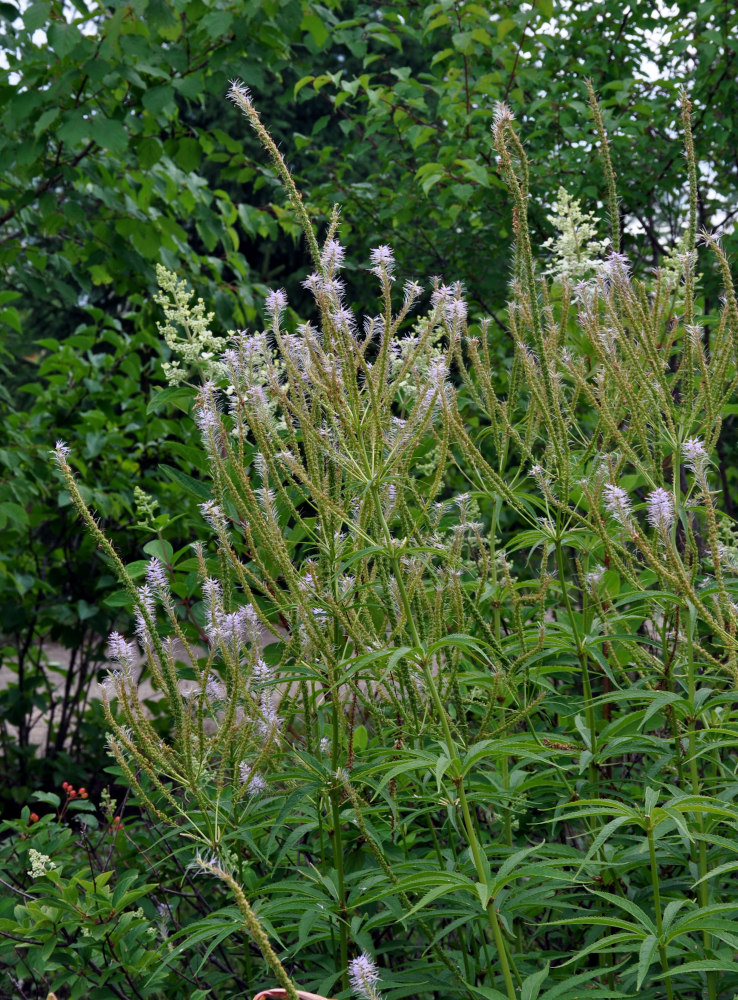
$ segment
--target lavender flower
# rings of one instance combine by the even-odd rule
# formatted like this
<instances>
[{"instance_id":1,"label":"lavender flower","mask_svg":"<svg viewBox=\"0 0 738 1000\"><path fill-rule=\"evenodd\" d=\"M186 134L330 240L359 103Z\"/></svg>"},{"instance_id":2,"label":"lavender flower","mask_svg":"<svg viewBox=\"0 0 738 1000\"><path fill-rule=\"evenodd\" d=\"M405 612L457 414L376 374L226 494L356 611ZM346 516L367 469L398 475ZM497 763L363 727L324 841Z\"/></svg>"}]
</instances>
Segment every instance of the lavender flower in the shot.
<instances>
[{"instance_id":1,"label":"lavender flower","mask_svg":"<svg viewBox=\"0 0 738 1000\"><path fill-rule=\"evenodd\" d=\"M608 254L604 262L603 271L607 276L624 282L629 280L631 267L629 259L625 254L611 250Z\"/></svg>"},{"instance_id":2,"label":"lavender flower","mask_svg":"<svg viewBox=\"0 0 738 1000\"><path fill-rule=\"evenodd\" d=\"M647 518L650 524L657 529L667 531L675 519L673 496L665 489L660 487L649 493L647 500Z\"/></svg>"},{"instance_id":3,"label":"lavender flower","mask_svg":"<svg viewBox=\"0 0 738 1000\"><path fill-rule=\"evenodd\" d=\"M259 721L258 728L259 734L266 740L278 735L282 720L277 714L275 709L266 693L261 693L259 700L259 710L261 717Z\"/></svg>"},{"instance_id":4,"label":"lavender flower","mask_svg":"<svg viewBox=\"0 0 738 1000\"><path fill-rule=\"evenodd\" d=\"M271 290L268 294L265 301L265 308L268 315L272 322L278 322L282 315L287 305L287 297L285 291L281 289L279 290Z\"/></svg>"},{"instance_id":5,"label":"lavender flower","mask_svg":"<svg viewBox=\"0 0 738 1000\"><path fill-rule=\"evenodd\" d=\"M225 685L214 676L210 675L207 680L204 689L204 695L209 702L213 702L223 700L226 694L226 690Z\"/></svg>"},{"instance_id":6,"label":"lavender flower","mask_svg":"<svg viewBox=\"0 0 738 1000\"><path fill-rule=\"evenodd\" d=\"M71 450L62 440L58 440L52 453L51 453L61 470L68 465L67 460Z\"/></svg>"},{"instance_id":7,"label":"lavender flower","mask_svg":"<svg viewBox=\"0 0 738 1000\"><path fill-rule=\"evenodd\" d=\"M331 321L337 329L342 328L354 336L356 332L356 320L351 310L347 308L343 307L338 310L334 311L330 314Z\"/></svg>"},{"instance_id":8,"label":"lavender flower","mask_svg":"<svg viewBox=\"0 0 738 1000\"><path fill-rule=\"evenodd\" d=\"M212 615L220 604L222 597L222 588L220 583L217 579L209 577L203 582L202 587L205 600L209 613Z\"/></svg>"},{"instance_id":9,"label":"lavender flower","mask_svg":"<svg viewBox=\"0 0 738 1000\"><path fill-rule=\"evenodd\" d=\"M342 245L336 239L331 239L326 242L321 252L321 262L326 270L331 275L337 270L341 269L344 265L345 251Z\"/></svg>"},{"instance_id":10,"label":"lavender flower","mask_svg":"<svg viewBox=\"0 0 738 1000\"><path fill-rule=\"evenodd\" d=\"M705 448L704 442L698 438L694 437L686 440L682 445L682 456L684 461L688 468L698 475L703 475L708 459L708 454Z\"/></svg>"},{"instance_id":11,"label":"lavender flower","mask_svg":"<svg viewBox=\"0 0 738 1000\"><path fill-rule=\"evenodd\" d=\"M271 669L262 658L258 658L255 663L252 672L253 679L256 685L260 687L268 683L272 678L272 671Z\"/></svg>"},{"instance_id":12,"label":"lavender flower","mask_svg":"<svg viewBox=\"0 0 738 1000\"><path fill-rule=\"evenodd\" d=\"M267 787L267 783L263 776L257 773L252 771L252 766L246 761L242 761L239 766L240 782L246 785L246 794L250 797L254 797L266 791Z\"/></svg>"},{"instance_id":13,"label":"lavender flower","mask_svg":"<svg viewBox=\"0 0 738 1000\"><path fill-rule=\"evenodd\" d=\"M123 673L129 676L133 667L134 649L133 645L125 640L119 633L114 631L110 634L107 652L110 659L115 660L120 666Z\"/></svg>"},{"instance_id":14,"label":"lavender flower","mask_svg":"<svg viewBox=\"0 0 738 1000\"><path fill-rule=\"evenodd\" d=\"M369 270L380 278L386 277L392 278L395 265L394 255L392 249L387 245L381 245L376 248L372 249L370 256L372 266Z\"/></svg>"},{"instance_id":15,"label":"lavender flower","mask_svg":"<svg viewBox=\"0 0 738 1000\"><path fill-rule=\"evenodd\" d=\"M354 993L365 1000L379 1000L379 994L376 987L380 977L378 970L374 962L366 952L363 952L349 963L348 974L351 987Z\"/></svg>"},{"instance_id":16,"label":"lavender flower","mask_svg":"<svg viewBox=\"0 0 738 1000\"><path fill-rule=\"evenodd\" d=\"M624 489L609 483L605 485L603 492L603 500L606 511L617 521L624 526L629 522L632 512L630 499Z\"/></svg>"},{"instance_id":17,"label":"lavender flower","mask_svg":"<svg viewBox=\"0 0 738 1000\"><path fill-rule=\"evenodd\" d=\"M138 588L138 592L140 603L135 609L136 633L145 651L153 645L153 641L149 629L147 618L153 622L155 618L155 608L154 597L148 584Z\"/></svg>"},{"instance_id":18,"label":"lavender flower","mask_svg":"<svg viewBox=\"0 0 738 1000\"><path fill-rule=\"evenodd\" d=\"M221 507L211 500L198 505L204 518L217 534L221 536L225 534L227 529L227 524L225 515Z\"/></svg>"},{"instance_id":19,"label":"lavender flower","mask_svg":"<svg viewBox=\"0 0 738 1000\"><path fill-rule=\"evenodd\" d=\"M148 565L146 573L146 581L153 591L166 600L169 593L169 583L167 574L164 567L158 558L152 557Z\"/></svg>"},{"instance_id":20,"label":"lavender flower","mask_svg":"<svg viewBox=\"0 0 738 1000\"><path fill-rule=\"evenodd\" d=\"M463 324L467 317L467 304L463 299L455 298L445 304L445 317L450 326L454 327Z\"/></svg>"}]
</instances>

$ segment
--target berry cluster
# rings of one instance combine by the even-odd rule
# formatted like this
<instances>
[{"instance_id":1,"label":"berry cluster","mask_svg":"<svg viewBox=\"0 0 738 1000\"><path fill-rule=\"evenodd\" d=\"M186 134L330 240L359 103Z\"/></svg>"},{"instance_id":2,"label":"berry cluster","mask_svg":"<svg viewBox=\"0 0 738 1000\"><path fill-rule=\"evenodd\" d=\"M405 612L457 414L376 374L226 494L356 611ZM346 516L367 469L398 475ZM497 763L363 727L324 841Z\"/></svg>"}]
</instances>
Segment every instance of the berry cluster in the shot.
<instances>
[{"instance_id":1,"label":"berry cluster","mask_svg":"<svg viewBox=\"0 0 738 1000\"><path fill-rule=\"evenodd\" d=\"M88 793L86 788L82 787L77 791L70 783L66 781L62 783L62 789L66 792L67 800L72 800L77 798L84 799L88 798Z\"/></svg>"}]
</instances>

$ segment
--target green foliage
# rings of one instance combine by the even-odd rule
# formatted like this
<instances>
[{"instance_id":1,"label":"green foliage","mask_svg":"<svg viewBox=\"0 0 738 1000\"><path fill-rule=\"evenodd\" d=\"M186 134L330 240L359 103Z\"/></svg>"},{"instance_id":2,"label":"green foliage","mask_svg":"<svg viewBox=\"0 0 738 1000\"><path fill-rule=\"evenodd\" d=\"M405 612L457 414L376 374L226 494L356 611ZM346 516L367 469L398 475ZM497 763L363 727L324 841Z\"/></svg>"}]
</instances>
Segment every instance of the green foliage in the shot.
<instances>
[{"instance_id":1,"label":"green foliage","mask_svg":"<svg viewBox=\"0 0 738 1000\"><path fill-rule=\"evenodd\" d=\"M88 306L88 321L62 342L47 336L37 346L37 376L13 395L1 389L5 439L0 454L0 527L4 540L0 556L0 632L3 636L0 663L14 675L0 693L2 712L2 798L23 802L31 789L61 777L75 758L82 770L99 757L104 735L95 733L94 715L85 721L86 700L104 654L104 637L122 613L113 596L118 584L109 564L100 558L91 539L76 532L69 520L69 496L48 476L48 443L61 435L76 442L76 465L85 476L110 481L111 490L90 489L84 493L127 560L137 555L140 538L129 526L137 520L134 484L152 493L164 509L152 527L162 535L186 531L181 514L174 516L165 512L176 508L183 488L164 483L159 469L164 443L181 434L187 419L172 401L147 414L148 385L159 359L153 336L131 333L123 322ZM60 684L63 669L48 662L50 641L71 651L68 683ZM44 713L50 720L39 759L34 756L33 722ZM180 448L181 469L197 472Z\"/></svg>"}]
</instances>

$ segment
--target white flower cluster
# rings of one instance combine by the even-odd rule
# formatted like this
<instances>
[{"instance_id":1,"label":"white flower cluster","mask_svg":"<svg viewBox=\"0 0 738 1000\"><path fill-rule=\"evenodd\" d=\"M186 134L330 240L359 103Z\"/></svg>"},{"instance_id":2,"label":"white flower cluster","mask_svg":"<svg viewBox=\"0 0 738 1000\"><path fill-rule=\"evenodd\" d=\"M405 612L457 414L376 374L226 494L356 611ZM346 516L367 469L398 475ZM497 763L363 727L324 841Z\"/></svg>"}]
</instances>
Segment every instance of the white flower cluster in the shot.
<instances>
[{"instance_id":1,"label":"white flower cluster","mask_svg":"<svg viewBox=\"0 0 738 1000\"><path fill-rule=\"evenodd\" d=\"M193 307L191 301L194 295L184 280L177 280L176 275L160 265L156 267L157 279L161 292L155 296L155 300L164 310L166 322L157 324L169 349L180 359L163 363L162 368L170 385L176 385L187 379L187 367L193 366L208 377L215 377L222 373L222 363L217 360L226 347L226 340L213 334L209 327L213 317L213 313L206 313L204 302L199 298ZM185 368L180 367L180 362L185 363ZM184 338L180 334L180 330L184 332Z\"/></svg>"},{"instance_id":2,"label":"white flower cluster","mask_svg":"<svg viewBox=\"0 0 738 1000\"><path fill-rule=\"evenodd\" d=\"M579 200L572 198L563 187L559 187L556 200L553 204L553 213L546 218L558 230L559 236L548 239L542 244L543 248L551 250L553 257L551 267L546 273L555 277L563 277L575 281L588 277L593 272L597 272L602 269L603 263L600 259L607 249L610 240L596 240L597 230L596 223L600 220L591 213L582 210Z\"/></svg>"},{"instance_id":3,"label":"white flower cluster","mask_svg":"<svg viewBox=\"0 0 738 1000\"><path fill-rule=\"evenodd\" d=\"M43 854L32 848L29 850L28 855L31 867L28 871L29 876L35 879L46 875L48 872L57 868L56 864L52 861L48 855Z\"/></svg>"}]
</instances>

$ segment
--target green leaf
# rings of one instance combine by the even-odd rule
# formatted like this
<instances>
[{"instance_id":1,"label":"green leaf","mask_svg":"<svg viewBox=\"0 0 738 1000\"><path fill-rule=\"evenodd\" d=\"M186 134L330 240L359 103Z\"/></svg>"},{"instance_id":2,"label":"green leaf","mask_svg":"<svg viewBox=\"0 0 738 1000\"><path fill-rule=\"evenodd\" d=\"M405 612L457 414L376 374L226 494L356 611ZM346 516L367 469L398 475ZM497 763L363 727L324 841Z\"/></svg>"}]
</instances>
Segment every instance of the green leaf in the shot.
<instances>
[{"instance_id":1,"label":"green leaf","mask_svg":"<svg viewBox=\"0 0 738 1000\"><path fill-rule=\"evenodd\" d=\"M168 114L174 110L175 90L170 84L154 86L144 93L142 99L142 103L145 109L154 115L158 115L164 112Z\"/></svg>"},{"instance_id":2,"label":"green leaf","mask_svg":"<svg viewBox=\"0 0 738 1000\"><path fill-rule=\"evenodd\" d=\"M147 137L138 142L136 146L136 153L139 165L142 170L148 170L160 160L163 154L163 145L157 137Z\"/></svg>"},{"instance_id":3,"label":"green leaf","mask_svg":"<svg viewBox=\"0 0 738 1000\"><path fill-rule=\"evenodd\" d=\"M307 12L303 17L300 26L300 30L309 32L317 48L322 49L329 37L329 31L321 17L317 13ZM298 92L296 88L295 95Z\"/></svg>"},{"instance_id":4,"label":"green leaf","mask_svg":"<svg viewBox=\"0 0 738 1000\"><path fill-rule=\"evenodd\" d=\"M642 984L651 966L658 945L658 941L655 935L651 934L644 939L639 950L639 956L637 977L636 990L640 990Z\"/></svg>"},{"instance_id":5,"label":"green leaf","mask_svg":"<svg viewBox=\"0 0 738 1000\"><path fill-rule=\"evenodd\" d=\"M550 964L548 961L544 967L537 972L533 973L526 978L523 983L520 996L521 1000L537 1000L541 988L549 974Z\"/></svg>"},{"instance_id":6,"label":"green leaf","mask_svg":"<svg viewBox=\"0 0 738 1000\"><path fill-rule=\"evenodd\" d=\"M212 500L212 495L210 487L202 482L176 468L160 463L159 468L166 478L182 486L192 495L200 501Z\"/></svg>"},{"instance_id":7,"label":"green leaf","mask_svg":"<svg viewBox=\"0 0 738 1000\"><path fill-rule=\"evenodd\" d=\"M33 801L38 801L43 802L57 808L61 805L61 798L55 793L40 791L35 791L32 796Z\"/></svg>"},{"instance_id":8,"label":"green leaf","mask_svg":"<svg viewBox=\"0 0 738 1000\"><path fill-rule=\"evenodd\" d=\"M79 113L66 113L63 117L63 122L56 132L57 138L66 144L72 146L76 146L85 142L89 141L93 126L92 122L84 117Z\"/></svg>"},{"instance_id":9,"label":"green leaf","mask_svg":"<svg viewBox=\"0 0 738 1000\"><path fill-rule=\"evenodd\" d=\"M188 413L194 399L194 392L191 388L180 386L170 386L153 394L147 405L146 410L147 416L156 413L165 406L175 406L184 412Z\"/></svg>"},{"instance_id":10,"label":"green leaf","mask_svg":"<svg viewBox=\"0 0 738 1000\"><path fill-rule=\"evenodd\" d=\"M128 142L128 132L121 122L106 118L96 119L91 122L91 132L94 136L95 141L103 148L116 153L121 153L126 149Z\"/></svg>"},{"instance_id":11,"label":"green leaf","mask_svg":"<svg viewBox=\"0 0 738 1000\"><path fill-rule=\"evenodd\" d=\"M0 514L3 526L9 521L12 526L24 528L28 526L29 520L27 512L21 505L11 501L4 501L0 503Z\"/></svg>"},{"instance_id":12,"label":"green leaf","mask_svg":"<svg viewBox=\"0 0 738 1000\"><path fill-rule=\"evenodd\" d=\"M33 134L37 137L43 133L59 116L59 107L52 107L43 112L36 121L34 125Z\"/></svg>"}]
</instances>

